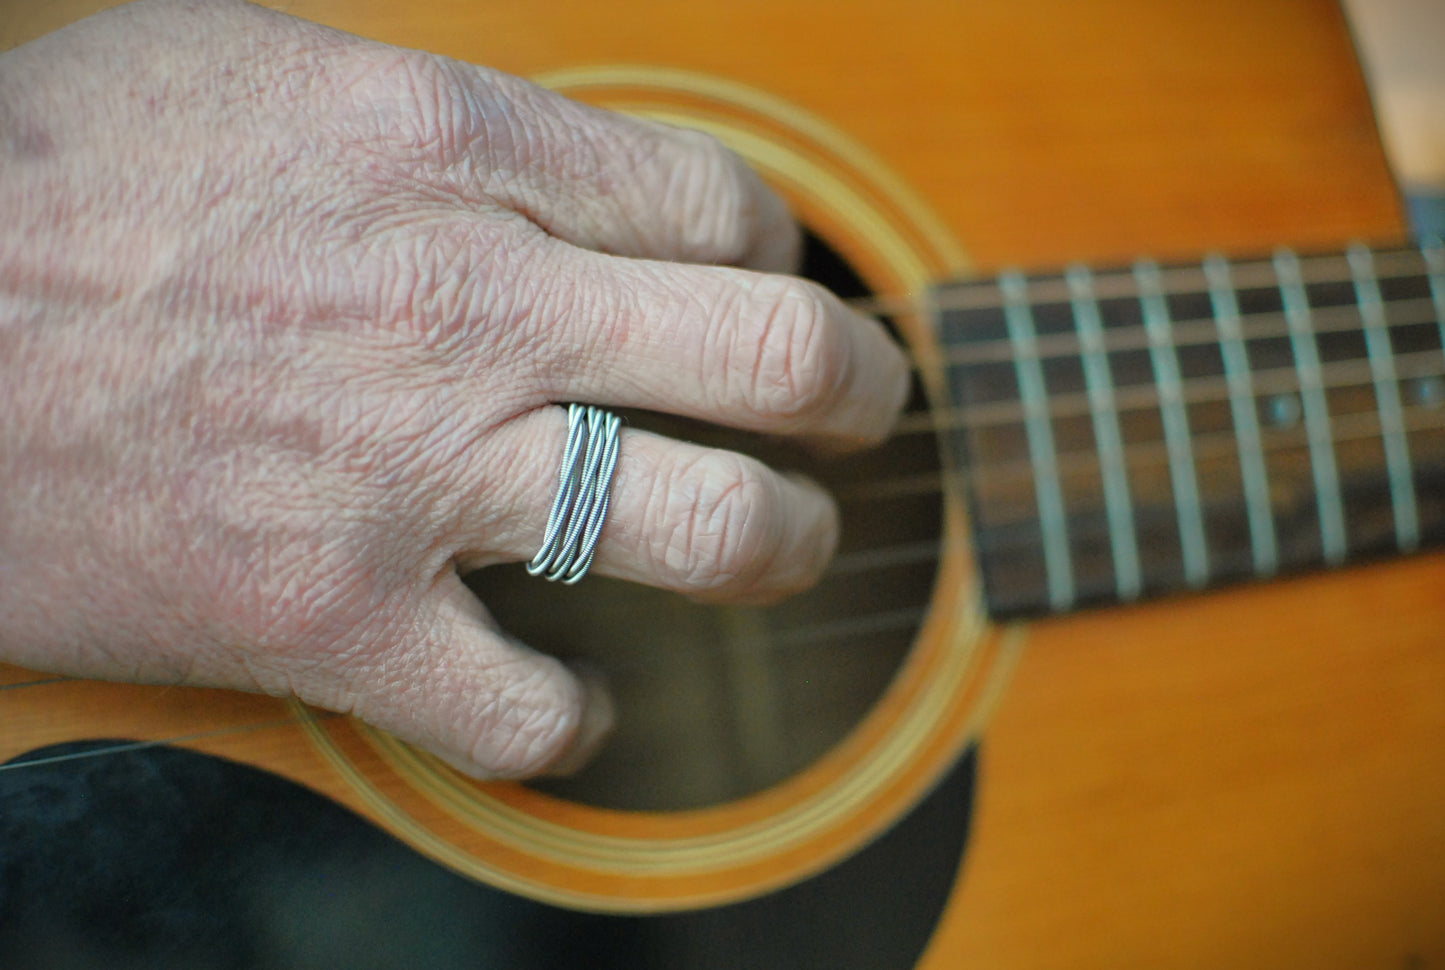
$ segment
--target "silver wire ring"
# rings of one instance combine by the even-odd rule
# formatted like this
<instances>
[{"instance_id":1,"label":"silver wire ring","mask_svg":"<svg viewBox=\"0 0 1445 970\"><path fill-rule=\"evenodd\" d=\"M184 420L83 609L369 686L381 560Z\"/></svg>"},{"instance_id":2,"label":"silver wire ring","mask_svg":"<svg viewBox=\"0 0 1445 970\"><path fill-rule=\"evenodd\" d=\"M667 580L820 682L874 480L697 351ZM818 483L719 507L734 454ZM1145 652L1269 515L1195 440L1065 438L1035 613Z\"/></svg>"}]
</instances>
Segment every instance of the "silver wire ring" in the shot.
<instances>
[{"instance_id":1,"label":"silver wire ring","mask_svg":"<svg viewBox=\"0 0 1445 970\"><path fill-rule=\"evenodd\" d=\"M604 409L574 403L568 405L568 431L559 476L558 491L550 509L541 548L526 567L529 574L571 585L579 581L587 572L609 508L611 483L618 456L620 419Z\"/></svg>"}]
</instances>

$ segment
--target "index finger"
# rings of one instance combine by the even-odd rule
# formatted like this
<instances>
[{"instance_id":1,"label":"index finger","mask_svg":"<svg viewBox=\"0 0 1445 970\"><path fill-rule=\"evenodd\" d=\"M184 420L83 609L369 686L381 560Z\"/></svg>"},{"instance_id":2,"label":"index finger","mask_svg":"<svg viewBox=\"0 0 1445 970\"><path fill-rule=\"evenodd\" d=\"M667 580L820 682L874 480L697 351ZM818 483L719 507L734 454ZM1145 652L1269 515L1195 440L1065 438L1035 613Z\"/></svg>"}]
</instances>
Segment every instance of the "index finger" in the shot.
<instances>
[{"instance_id":1,"label":"index finger","mask_svg":"<svg viewBox=\"0 0 1445 970\"><path fill-rule=\"evenodd\" d=\"M465 63L422 55L430 59L409 66L406 81L414 89L419 108L399 125L438 154L453 190L466 199L485 204L501 203L519 212L553 236L581 247L616 255L746 267L773 272L792 272L798 264L801 234L786 205L741 158L707 134L613 112L580 103L519 78Z\"/></svg>"}]
</instances>

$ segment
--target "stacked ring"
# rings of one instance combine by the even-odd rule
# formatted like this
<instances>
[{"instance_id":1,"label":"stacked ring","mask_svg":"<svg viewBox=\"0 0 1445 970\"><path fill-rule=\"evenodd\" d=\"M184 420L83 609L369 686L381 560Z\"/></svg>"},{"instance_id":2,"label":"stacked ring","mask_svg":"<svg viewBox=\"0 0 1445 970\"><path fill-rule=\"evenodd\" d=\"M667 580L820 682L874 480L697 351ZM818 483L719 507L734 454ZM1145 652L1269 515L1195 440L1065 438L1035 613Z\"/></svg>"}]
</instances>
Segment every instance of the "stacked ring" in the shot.
<instances>
[{"instance_id":1,"label":"stacked ring","mask_svg":"<svg viewBox=\"0 0 1445 970\"><path fill-rule=\"evenodd\" d=\"M577 583L587 572L608 511L611 481L618 457L620 418L600 408L575 404L568 405L568 432L560 470L558 491L550 510L541 548L526 567L531 575L569 584Z\"/></svg>"}]
</instances>

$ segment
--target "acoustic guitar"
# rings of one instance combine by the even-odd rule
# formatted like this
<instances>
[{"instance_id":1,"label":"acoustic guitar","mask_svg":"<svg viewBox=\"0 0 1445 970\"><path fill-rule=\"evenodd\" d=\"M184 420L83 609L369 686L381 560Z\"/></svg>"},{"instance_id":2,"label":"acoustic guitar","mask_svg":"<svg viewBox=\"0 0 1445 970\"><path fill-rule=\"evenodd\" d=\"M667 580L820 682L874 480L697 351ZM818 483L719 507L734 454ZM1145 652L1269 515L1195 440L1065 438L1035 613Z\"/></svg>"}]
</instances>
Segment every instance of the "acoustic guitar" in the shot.
<instances>
[{"instance_id":1,"label":"acoustic guitar","mask_svg":"<svg viewBox=\"0 0 1445 970\"><path fill-rule=\"evenodd\" d=\"M101 684L0 667L0 778L172 746L254 766L300 783L370 820L424 855L516 901L552 933L669 941L631 966L1026 967L1429 967L1445 962L1445 558L1429 551L1445 537L1445 254L1409 244L1345 21L1331 0L1050 0L895 4L740 0L731 4L297 0L286 11L368 36L521 73L582 100L714 132L787 195L813 234L807 270L888 320L917 361L917 393L897 437L878 451L827 466L768 440L738 444L827 479L845 509L845 546L819 588L773 610L695 608L664 594L596 580L562 591L497 568L472 579L507 627L541 648L601 665L618 690L619 734L597 763L575 778L528 785L475 783L367 726L278 699L209 690ZM11 4L0 42L12 46L104 4ZM711 440L712 430L639 414L632 420Z\"/></svg>"}]
</instances>

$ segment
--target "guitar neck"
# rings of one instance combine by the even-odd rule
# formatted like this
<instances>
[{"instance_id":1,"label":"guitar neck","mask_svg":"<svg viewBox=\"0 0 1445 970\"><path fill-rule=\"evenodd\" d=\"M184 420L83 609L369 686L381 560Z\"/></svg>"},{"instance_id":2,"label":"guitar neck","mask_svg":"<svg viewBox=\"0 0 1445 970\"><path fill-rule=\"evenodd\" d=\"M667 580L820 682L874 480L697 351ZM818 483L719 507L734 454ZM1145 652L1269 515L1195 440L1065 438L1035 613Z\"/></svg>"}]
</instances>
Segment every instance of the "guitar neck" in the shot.
<instances>
[{"instance_id":1,"label":"guitar neck","mask_svg":"<svg viewBox=\"0 0 1445 970\"><path fill-rule=\"evenodd\" d=\"M1015 273L945 285L933 294L948 355L951 409L946 420L970 495L973 538L990 611L996 618L1059 612L1413 551L1445 540L1445 252L1441 248L1376 250L1358 245L1343 253L1303 256L1281 249L1268 259L1232 262L1217 256L1192 264L1161 267L1149 261L1101 272L1077 265L1051 276Z\"/></svg>"}]
</instances>

